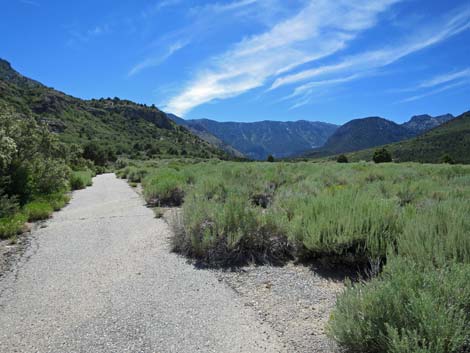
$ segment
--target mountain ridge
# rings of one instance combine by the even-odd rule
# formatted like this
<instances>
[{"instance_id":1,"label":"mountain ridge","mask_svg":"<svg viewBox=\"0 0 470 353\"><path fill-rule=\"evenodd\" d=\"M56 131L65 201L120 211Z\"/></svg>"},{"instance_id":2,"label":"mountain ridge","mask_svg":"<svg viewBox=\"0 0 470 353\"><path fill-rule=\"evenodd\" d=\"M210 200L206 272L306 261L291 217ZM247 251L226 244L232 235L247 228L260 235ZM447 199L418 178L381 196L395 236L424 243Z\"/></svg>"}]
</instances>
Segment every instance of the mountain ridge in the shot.
<instances>
[{"instance_id":1,"label":"mountain ridge","mask_svg":"<svg viewBox=\"0 0 470 353\"><path fill-rule=\"evenodd\" d=\"M149 106L118 98L105 98L85 100L68 95L26 77L14 70L8 61L0 59L0 109L33 116L36 120L46 123L52 131L57 133L60 139L65 142L76 143L83 145L94 141L114 149L119 154L128 154L136 157L157 156L173 156L177 155L207 158L213 157L228 158L227 154L216 147L203 140L186 129L177 125L155 106Z\"/></svg>"},{"instance_id":2,"label":"mountain ridge","mask_svg":"<svg viewBox=\"0 0 470 353\"><path fill-rule=\"evenodd\" d=\"M352 161L367 160L371 160L373 154L375 149L383 147L390 151L395 161L406 162L410 161L426 163L440 163L445 154L457 163L470 163L470 111L468 111L428 131L423 134L407 140L350 153L347 157Z\"/></svg>"},{"instance_id":3,"label":"mountain ridge","mask_svg":"<svg viewBox=\"0 0 470 353\"><path fill-rule=\"evenodd\" d=\"M310 149L316 146L321 146L326 140L336 129L337 125L322 122L302 120L296 121L280 121L266 120L254 122L220 122L209 119L198 119L186 120L178 117L174 121L185 126L205 131L216 137L251 159L263 160L272 155L277 158L282 158L297 154Z\"/></svg>"},{"instance_id":4,"label":"mountain ridge","mask_svg":"<svg viewBox=\"0 0 470 353\"><path fill-rule=\"evenodd\" d=\"M418 136L444 123L454 119L453 115L447 114L434 117L425 114L413 116L408 122L399 124L391 120L380 117L370 117L354 119L339 127L331 137L327 140L323 146L308 152L303 156L315 158L325 156L351 152L405 140Z\"/></svg>"}]
</instances>

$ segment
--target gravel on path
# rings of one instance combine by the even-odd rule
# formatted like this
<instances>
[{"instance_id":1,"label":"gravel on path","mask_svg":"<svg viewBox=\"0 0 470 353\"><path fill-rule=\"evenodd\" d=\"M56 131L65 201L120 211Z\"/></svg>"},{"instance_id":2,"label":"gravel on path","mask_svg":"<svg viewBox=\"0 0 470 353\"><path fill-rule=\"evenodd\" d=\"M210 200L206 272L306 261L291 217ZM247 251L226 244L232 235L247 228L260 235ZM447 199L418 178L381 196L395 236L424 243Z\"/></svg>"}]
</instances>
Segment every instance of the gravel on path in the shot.
<instances>
[{"instance_id":1,"label":"gravel on path","mask_svg":"<svg viewBox=\"0 0 470 353\"><path fill-rule=\"evenodd\" d=\"M143 201L124 181L117 179L112 173L95 177L93 187L74 193L71 204L58 213L41 228L32 232L29 245L21 257L0 280L0 352L175 352L180 353L209 352L226 353L291 352L282 342L269 324L262 322L252 308L245 306L242 299L213 272L198 270L180 257L169 252L167 240L170 231L165 221L155 219L152 210L145 208Z\"/></svg>"},{"instance_id":2,"label":"gravel on path","mask_svg":"<svg viewBox=\"0 0 470 353\"><path fill-rule=\"evenodd\" d=\"M246 306L253 308L263 322L267 322L274 330L282 341L286 342L290 352L301 353L331 353L337 351L337 347L326 335L325 329L332 310L335 304L337 295L344 289L343 281L329 278L320 275L308 266L290 263L283 267L263 266L248 266L236 271L219 271L218 276L238 293Z\"/></svg>"}]
</instances>

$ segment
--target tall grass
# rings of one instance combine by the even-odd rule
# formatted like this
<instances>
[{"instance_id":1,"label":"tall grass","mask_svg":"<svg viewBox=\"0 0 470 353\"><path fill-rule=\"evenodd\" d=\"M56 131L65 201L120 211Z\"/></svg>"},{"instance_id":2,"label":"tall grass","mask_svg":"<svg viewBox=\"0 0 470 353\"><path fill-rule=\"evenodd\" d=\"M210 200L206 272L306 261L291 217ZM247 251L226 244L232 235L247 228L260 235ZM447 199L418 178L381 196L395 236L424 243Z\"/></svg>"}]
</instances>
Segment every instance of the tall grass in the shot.
<instances>
[{"instance_id":1,"label":"tall grass","mask_svg":"<svg viewBox=\"0 0 470 353\"><path fill-rule=\"evenodd\" d=\"M72 171L69 182L72 190L80 190L92 185L92 179L94 175L94 173L90 170L83 170L79 171Z\"/></svg>"}]
</instances>

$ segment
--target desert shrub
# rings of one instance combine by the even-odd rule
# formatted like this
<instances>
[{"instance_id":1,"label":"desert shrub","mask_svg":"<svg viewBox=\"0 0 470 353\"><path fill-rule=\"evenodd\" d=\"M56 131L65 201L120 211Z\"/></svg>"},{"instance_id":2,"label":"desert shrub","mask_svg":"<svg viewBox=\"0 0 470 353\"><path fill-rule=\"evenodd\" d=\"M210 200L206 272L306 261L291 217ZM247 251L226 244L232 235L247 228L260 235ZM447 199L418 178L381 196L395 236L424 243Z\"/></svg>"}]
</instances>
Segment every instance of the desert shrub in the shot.
<instances>
[{"instance_id":1,"label":"desert shrub","mask_svg":"<svg viewBox=\"0 0 470 353\"><path fill-rule=\"evenodd\" d=\"M250 262L261 263L280 263L291 257L287 238L279 228L271 214L261 214L242 197L234 194L229 195L226 201L222 203L212 200L202 202L192 194L183 206L183 229L179 231L176 237L172 242L175 250L212 266L228 266L245 264Z\"/></svg>"},{"instance_id":2,"label":"desert shrub","mask_svg":"<svg viewBox=\"0 0 470 353\"><path fill-rule=\"evenodd\" d=\"M426 208L422 209L409 209L405 218L403 231L398 238L397 247L399 254L413 260L417 263L429 263L439 267L456 261L470 263L470 205L467 199L455 199L439 202L435 202Z\"/></svg>"},{"instance_id":3,"label":"desert shrub","mask_svg":"<svg viewBox=\"0 0 470 353\"><path fill-rule=\"evenodd\" d=\"M345 292L339 296L336 306L331 315L329 326L329 333L345 352L364 353L401 353L405 352L440 353L458 353L468 351L470 336L468 330L470 323L470 287L467 282L470 277L470 264L454 264L444 268L422 267L412 261L396 258L386 266L384 272L378 277L370 281L348 286Z\"/></svg>"},{"instance_id":4,"label":"desert shrub","mask_svg":"<svg viewBox=\"0 0 470 353\"><path fill-rule=\"evenodd\" d=\"M141 182L144 177L148 174L148 170L141 168L130 168L128 174L127 173L127 178L130 182L139 183Z\"/></svg>"},{"instance_id":5,"label":"desert shrub","mask_svg":"<svg viewBox=\"0 0 470 353\"><path fill-rule=\"evenodd\" d=\"M289 224L289 235L306 249L308 256L329 255L351 257L356 261L365 261L369 258L385 257L387 250L396 238L400 231L399 215L395 203L391 200L384 200L353 189L341 189L333 195L327 193L319 195L315 198L305 197L297 200L298 206L292 211L294 215Z\"/></svg>"},{"instance_id":6,"label":"desert shrub","mask_svg":"<svg viewBox=\"0 0 470 353\"><path fill-rule=\"evenodd\" d=\"M336 160L339 163L348 163L348 159L346 155L342 154L338 156Z\"/></svg>"},{"instance_id":7,"label":"desert shrub","mask_svg":"<svg viewBox=\"0 0 470 353\"><path fill-rule=\"evenodd\" d=\"M182 204L184 197L184 188L187 182L187 180L184 175L180 172L171 168L161 168L163 169L158 169L144 178L142 182L144 189L144 196L148 204L156 206L178 206Z\"/></svg>"},{"instance_id":8,"label":"desert shrub","mask_svg":"<svg viewBox=\"0 0 470 353\"><path fill-rule=\"evenodd\" d=\"M392 157L390 152L384 148L374 151L373 160L376 163L381 163L392 162Z\"/></svg>"}]
</instances>

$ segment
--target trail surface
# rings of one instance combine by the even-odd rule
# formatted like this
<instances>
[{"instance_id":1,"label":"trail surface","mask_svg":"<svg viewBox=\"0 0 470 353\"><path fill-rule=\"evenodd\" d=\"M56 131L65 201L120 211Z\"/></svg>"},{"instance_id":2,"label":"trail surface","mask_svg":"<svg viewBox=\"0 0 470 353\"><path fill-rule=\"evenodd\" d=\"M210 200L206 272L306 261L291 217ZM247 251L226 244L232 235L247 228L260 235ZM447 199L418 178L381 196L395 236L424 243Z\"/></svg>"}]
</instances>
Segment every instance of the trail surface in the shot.
<instances>
[{"instance_id":1,"label":"trail surface","mask_svg":"<svg viewBox=\"0 0 470 353\"><path fill-rule=\"evenodd\" d=\"M268 326L260 322L252 309L244 306L235 292L218 279L214 273L195 269L181 258L169 252L167 242L169 230L165 222L154 218L153 212L145 207L140 197L123 181L110 174L95 177L93 187L75 193L70 204L46 223L47 227L33 232L30 245L10 271L0 279L0 352L168 352L187 353L202 352L233 353L282 352L286 351Z\"/></svg>"}]
</instances>

